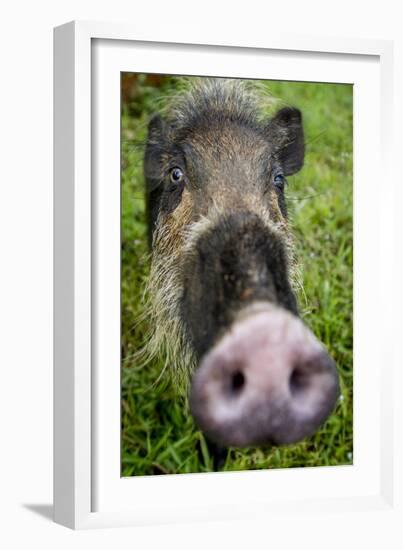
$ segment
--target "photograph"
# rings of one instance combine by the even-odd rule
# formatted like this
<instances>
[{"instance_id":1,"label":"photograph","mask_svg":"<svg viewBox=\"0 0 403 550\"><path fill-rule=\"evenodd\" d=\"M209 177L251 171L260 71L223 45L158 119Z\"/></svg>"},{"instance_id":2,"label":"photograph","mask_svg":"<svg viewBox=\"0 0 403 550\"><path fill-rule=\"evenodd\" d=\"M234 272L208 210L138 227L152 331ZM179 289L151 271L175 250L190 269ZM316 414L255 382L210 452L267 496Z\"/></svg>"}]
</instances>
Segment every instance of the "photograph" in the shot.
<instances>
[{"instance_id":1,"label":"photograph","mask_svg":"<svg viewBox=\"0 0 403 550\"><path fill-rule=\"evenodd\" d=\"M121 477L349 465L354 464L353 449L353 84L263 80L121 72L121 442Z\"/></svg>"}]
</instances>

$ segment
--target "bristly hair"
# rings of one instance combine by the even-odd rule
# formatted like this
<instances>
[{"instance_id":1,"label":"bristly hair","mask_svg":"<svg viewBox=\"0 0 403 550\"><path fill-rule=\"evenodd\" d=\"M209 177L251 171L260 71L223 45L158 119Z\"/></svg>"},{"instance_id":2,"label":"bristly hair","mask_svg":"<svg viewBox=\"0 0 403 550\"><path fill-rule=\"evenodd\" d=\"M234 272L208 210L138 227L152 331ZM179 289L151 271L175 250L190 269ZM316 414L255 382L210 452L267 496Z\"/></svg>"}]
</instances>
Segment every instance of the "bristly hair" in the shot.
<instances>
[{"instance_id":1,"label":"bristly hair","mask_svg":"<svg viewBox=\"0 0 403 550\"><path fill-rule=\"evenodd\" d=\"M178 235L174 230L171 234L164 225L156 228L154 243L157 254L152 255L151 269L144 293L145 309L142 317L148 321L148 331L145 344L136 354L135 359L141 361L145 365L156 357L163 365L160 377L167 370L174 380L175 386L180 394L187 398L189 388L190 376L196 366L196 360L194 352L185 334L185 330L180 311L182 288L180 284L180 271L182 247L178 241Z\"/></svg>"},{"instance_id":2,"label":"bristly hair","mask_svg":"<svg viewBox=\"0 0 403 550\"><path fill-rule=\"evenodd\" d=\"M177 94L167 98L163 110L164 115L174 132L186 133L187 130L209 125L213 122L216 126L225 120L230 120L237 123L251 127L258 127L261 120L265 119L277 101L269 93L267 89L258 82L238 79L192 77L194 78L184 78L181 91Z\"/></svg>"}]
</instances>

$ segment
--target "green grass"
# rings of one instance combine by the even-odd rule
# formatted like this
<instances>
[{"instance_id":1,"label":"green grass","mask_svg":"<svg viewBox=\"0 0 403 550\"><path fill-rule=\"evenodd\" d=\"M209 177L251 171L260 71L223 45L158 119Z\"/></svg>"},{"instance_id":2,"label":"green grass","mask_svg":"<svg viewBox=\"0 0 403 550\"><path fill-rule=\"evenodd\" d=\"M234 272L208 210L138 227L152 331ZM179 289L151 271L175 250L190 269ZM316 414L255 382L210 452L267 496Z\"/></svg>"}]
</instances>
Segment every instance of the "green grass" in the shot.
<instances>
[{"instance_id":1,"label":"green grass","mask_svg":"<svg viewBox=\"0 0 403 550\"><path fill-rule=\"evenodd\" d=\"M279 448L230 449L223 470L239 470L351 464L353 451L352 412L353 375L352 362L353 335L352 328L352 264L353 258L352 217L352 89L351 85L278 82L265 82L273 97L279 98L278 106L289 104L299 107L303 114L307 145L305 165L301 172L290 178L286 193L298 254L302 269L305 295L299 295L300 310L305 321L325 344L336 361L341 382L342 395L333 414L314 436L295 445ZM148 271L146 228L144 212L142 158L148 117L158 109L159 99L177 86L178 79L168 77L156 86L149 85L145 75L140 75L133 98L122 105L122 476L211 471L212 463L203 436L197 429L182 397L178 396L167 373L160 377L162 365L155 362L145 366L138 365L131 357L142 343L146 328L144 324L136 325L136 320L142 309L141 297Z\"/></svg>"}]
</instances>

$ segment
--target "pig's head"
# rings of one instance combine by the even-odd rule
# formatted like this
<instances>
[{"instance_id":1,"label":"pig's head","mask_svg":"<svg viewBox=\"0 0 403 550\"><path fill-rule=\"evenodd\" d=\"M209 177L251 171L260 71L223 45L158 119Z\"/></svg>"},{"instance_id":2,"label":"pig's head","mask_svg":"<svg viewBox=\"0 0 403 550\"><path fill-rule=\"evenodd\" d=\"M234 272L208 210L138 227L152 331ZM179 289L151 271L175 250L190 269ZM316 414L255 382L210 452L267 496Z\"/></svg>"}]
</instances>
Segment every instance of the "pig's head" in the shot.
<instances>
[{"instance_id":1,"label":"pig's head","mask_svg":"<svg viewBox=\"0 0 403 550\"><path fill-rule=\"evenodd\" d=\"M145 158L145 167L152 261L149 285L154 331L150 344L151 353L161 352L165 355L169 368L191 378L190 407L197 423L210 439L227 446L242 446L267 443L282 444L295 442L313 433L333 410L339 389L335 366L324 347L300 319L294 294L295 270L284 192L286 177L297 172L303 166L304 142L301 114L297 109L283 108L270 120L261 115L261 96L239 81L215 79L192 86L163 116L157 115L151 120Z\"/></svg>"}]
</instances>

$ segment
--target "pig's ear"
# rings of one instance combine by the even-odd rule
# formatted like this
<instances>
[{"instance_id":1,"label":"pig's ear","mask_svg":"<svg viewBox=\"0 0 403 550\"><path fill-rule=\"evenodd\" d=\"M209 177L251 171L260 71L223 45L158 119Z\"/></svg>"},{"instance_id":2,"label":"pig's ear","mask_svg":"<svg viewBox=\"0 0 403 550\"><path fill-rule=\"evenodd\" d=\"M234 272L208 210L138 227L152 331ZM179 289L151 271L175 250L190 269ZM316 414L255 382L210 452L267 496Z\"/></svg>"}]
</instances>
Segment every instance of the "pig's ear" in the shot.
<instances>
[{"instance_id":1,"label":"pig's ear","mask_svg":"<svg viewBox=\"0 0 403 550\"><path fill-rule=\"evenodd\" d=\"M157 186L161 180L164 153L167 149L168 141L168 132L169 128L167 124L159 114L155 114L151 119L148 126L148 133L144 159L144 173L149 192L150 191Z\"/></svg>"},{"instance_id":2,"label":"pig's ear","mask_svg":"<svg viewBox=\"0 0 403 550\"><path fill-rule=\"evenodd\" d=\"M148 237L150 248L152 243L152 238L154 230L158 217L163 189L162 185L164 170L164 154L167 150L168 146L168 135L169 127L159 114L152 116L148 126L148 133L144 159L144 173L146 185L146 213L148 221Z\"/></svg>"},{"instance_id":3,"label":"pig's ear","mask_svg":"<svg viewBox=\"0 0 403 550\"><path fill-rule=\"evenodd\" d=\"M303 167L304 157L304 136L301 113L298 109L286 107L280 110L270 121L267 128L269 140L274 144L275 151L281 163L286 176L294 174Z\"/></svg>"}]
</instances>

